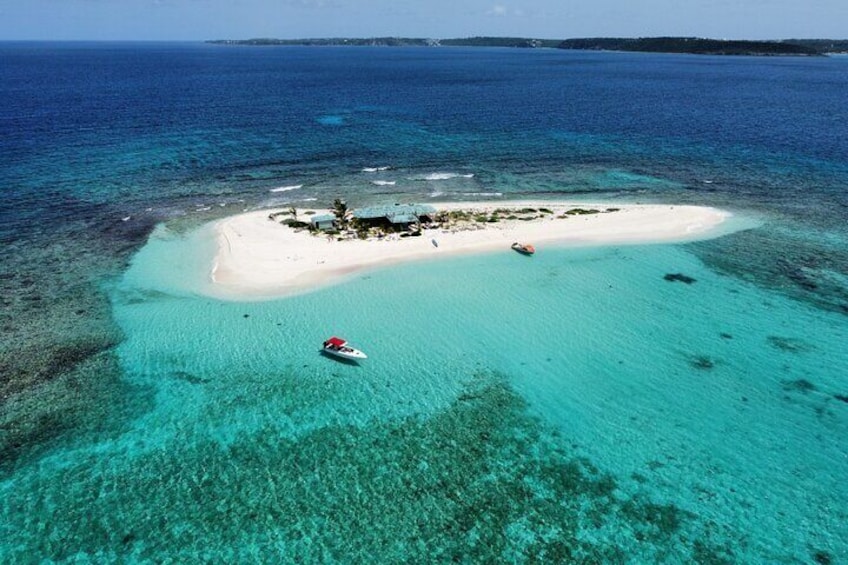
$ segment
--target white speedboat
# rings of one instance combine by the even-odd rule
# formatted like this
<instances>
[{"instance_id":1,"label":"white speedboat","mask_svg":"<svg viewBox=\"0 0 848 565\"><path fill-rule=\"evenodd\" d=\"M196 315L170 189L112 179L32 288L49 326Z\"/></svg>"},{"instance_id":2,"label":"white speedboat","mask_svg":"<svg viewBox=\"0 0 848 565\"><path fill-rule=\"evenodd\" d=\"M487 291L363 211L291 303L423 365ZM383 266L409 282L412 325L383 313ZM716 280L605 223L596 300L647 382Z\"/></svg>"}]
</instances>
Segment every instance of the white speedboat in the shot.
<instances>
[{"instance_id":1,"label":"white speedboat","mask_svg":"<svg viewBox=\"0 0 848 565\"><path fill-rule=\"evenodd\" d=\"M349 346L347 341L341 338L334 336L323 342L323 352L330 355L343 359L350 360L359 360L366 359L367 355L359 350Z\"/></svg>"}]
</instances>

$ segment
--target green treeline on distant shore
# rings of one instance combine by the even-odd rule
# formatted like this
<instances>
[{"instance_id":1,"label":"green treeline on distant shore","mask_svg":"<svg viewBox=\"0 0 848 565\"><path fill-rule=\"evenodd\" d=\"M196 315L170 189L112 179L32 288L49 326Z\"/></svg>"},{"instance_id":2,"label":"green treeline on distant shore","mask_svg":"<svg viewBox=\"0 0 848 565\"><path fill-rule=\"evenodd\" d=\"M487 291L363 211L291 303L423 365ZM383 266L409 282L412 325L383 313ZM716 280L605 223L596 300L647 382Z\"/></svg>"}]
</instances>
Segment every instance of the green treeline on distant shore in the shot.
<instances>
[{"instance_id":1,"label":"green treeline on distant shore","mask_svg":"<svg viewBox=\"0 0 848 565\"><path fill-rule=\"evenodd\" d=\"M375 37L373 38L320 38L298 39L278 39L262 38L242 40L214 40L207 43L239 45L296 45L319 46L465 46L505 47L525 47L529 48L542 47L558 47L562 40L545 40L525 38L495 37L479 37L452 39L439 39L388 37Z\"/></svg>"},{"instance_id":2,"label":"green treeline on distant shore","mask_svg":"<svg viewBox=\"0 0 848 565\"><path fill-rule=\"evenodd\" d=\"M505 37L473 37L471 38L445 39L439 41L440 45L449 46L472 46L495 47L509 47L532 48L546 47L547 48L557 48L562 40L533 39L527 38Z\"/></svg>"},{"instance_id":3,"label":"green treeline on distant shore","mask_svg":"<svg viewBox=\"0 0 848 565\"><path fill-rule=\"evenodd\" d=\"M686 37L616 38L578 38L562 40L509 37L480 37L445 39L388 37L370 38L337 38L281 39L264 38L241 40L211 40L209 44L271 46L276 45L339 46L418 46L425 47L450 46L543 48L554 48L578 50L596 50L732 55L785 55L806 56L825 55L831 53L848 53L848 40L814 39L792 39L775 41L724 40Z\"/></svg>"},{"instance_id":4,"label":"green treeline on distant shore","mask_svg":"<svg viewBox=\"0 0 848 565\"><path fill-rule=\"evenodd\" d=\"M785 42L788 43L800 45L816 49L820 54L836 53L840 53L844 54L848 53L848 40L820 39L786 39Z\"/></svg>"},{"instance_id":5,"label":"green treeline on distant shore","mask_svg":"<svg viewBox=\"0 0 848 565\"><path fill-rule=\"evenodd\" d=\"M696 38L657 37L655 38L601 38L571 39L561 42L559 47L565 49L600 50L703 54L736 55L816 55L820 54L817 50L806 46L790 43L771 41L721 40Z\"/></svg>"},{"instance_id":6,"label":"green treeline on distant shore","mask_svg":"<svg viewBox=\"0 0 848 565\"><path fill-rule=\"evenodd\" d=\"M344 46L348 45L355 46L431 46L440 44L438 40L414 38L388 37L379 37L375 38L320 38L298 39L283 39L261 38L242 40L214 40L206 42L216 44L270 46L284 45L289 46L299 45L312 46Z\"/></svg>"}]
</instances>

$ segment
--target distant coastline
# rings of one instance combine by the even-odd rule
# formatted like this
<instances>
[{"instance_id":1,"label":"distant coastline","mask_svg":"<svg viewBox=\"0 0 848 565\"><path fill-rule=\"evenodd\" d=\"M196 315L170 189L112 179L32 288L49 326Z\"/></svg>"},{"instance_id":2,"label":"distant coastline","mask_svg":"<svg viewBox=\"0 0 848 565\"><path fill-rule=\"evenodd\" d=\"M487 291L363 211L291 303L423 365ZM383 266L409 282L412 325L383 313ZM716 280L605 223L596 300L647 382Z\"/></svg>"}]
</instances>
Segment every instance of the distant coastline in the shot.
<instances>
[{"instance_id":1,"label":"distant coastline","mask_svg":"<svg viewBox=\"0 0 848 565\"><path fill-rule=\"evenodd\" d=\"M449 46L482 47L548 48L575 50L591 50L719 55L775 56L817 56L842 53L848 53L848 40L816 39L791 39L767 41L759 40L728 40L688 37L606 38L541 39L514 37L479 37L444 39L391 37L374 37L370 38L329 38L285 39L259 38L238 40L228 39L210 40L206 43L223 45L276 46L400 46L431 47Z\"/></svg>"}]
</instances>

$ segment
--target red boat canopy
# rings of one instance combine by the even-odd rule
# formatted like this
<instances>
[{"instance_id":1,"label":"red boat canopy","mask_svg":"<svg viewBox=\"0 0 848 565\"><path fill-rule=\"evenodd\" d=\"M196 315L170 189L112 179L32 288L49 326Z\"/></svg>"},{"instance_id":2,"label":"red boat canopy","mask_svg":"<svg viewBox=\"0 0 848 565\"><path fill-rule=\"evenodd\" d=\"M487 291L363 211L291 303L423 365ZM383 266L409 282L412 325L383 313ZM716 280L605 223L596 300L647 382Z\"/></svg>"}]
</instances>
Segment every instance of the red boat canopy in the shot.
<instances>
[{"instance_id":1,"label":"red boat canopy","mask_svg":"<svg viewBox=\"0 0 848 565\"><path fill-rule=\"evenodd\" d=\"M333 336L324 342L326 346L327 345L331 345L335 347L340 347L346 344L346 340Z\"/></svg>"}]
</instances>

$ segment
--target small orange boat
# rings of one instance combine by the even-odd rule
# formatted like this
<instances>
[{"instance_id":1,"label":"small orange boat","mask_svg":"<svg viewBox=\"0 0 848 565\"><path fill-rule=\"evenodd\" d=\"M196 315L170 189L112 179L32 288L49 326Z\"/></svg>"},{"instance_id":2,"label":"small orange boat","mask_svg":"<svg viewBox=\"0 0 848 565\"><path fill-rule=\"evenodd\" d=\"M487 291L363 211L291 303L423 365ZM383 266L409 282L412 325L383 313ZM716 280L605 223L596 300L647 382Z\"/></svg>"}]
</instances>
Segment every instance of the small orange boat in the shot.
<instances>
[{"instance_id":1,"label":"small orange boat","mask_svg":"<svg viewBox=\"0 0 848 565\"><path fill-rule=\"evenodd\" d=\"M527 255L532 255L535 253L535 249L533 245L529 244L524 244L517 242L512 244L511 248L516 251L522 254Z\"/></svg>"}]
</instances>

